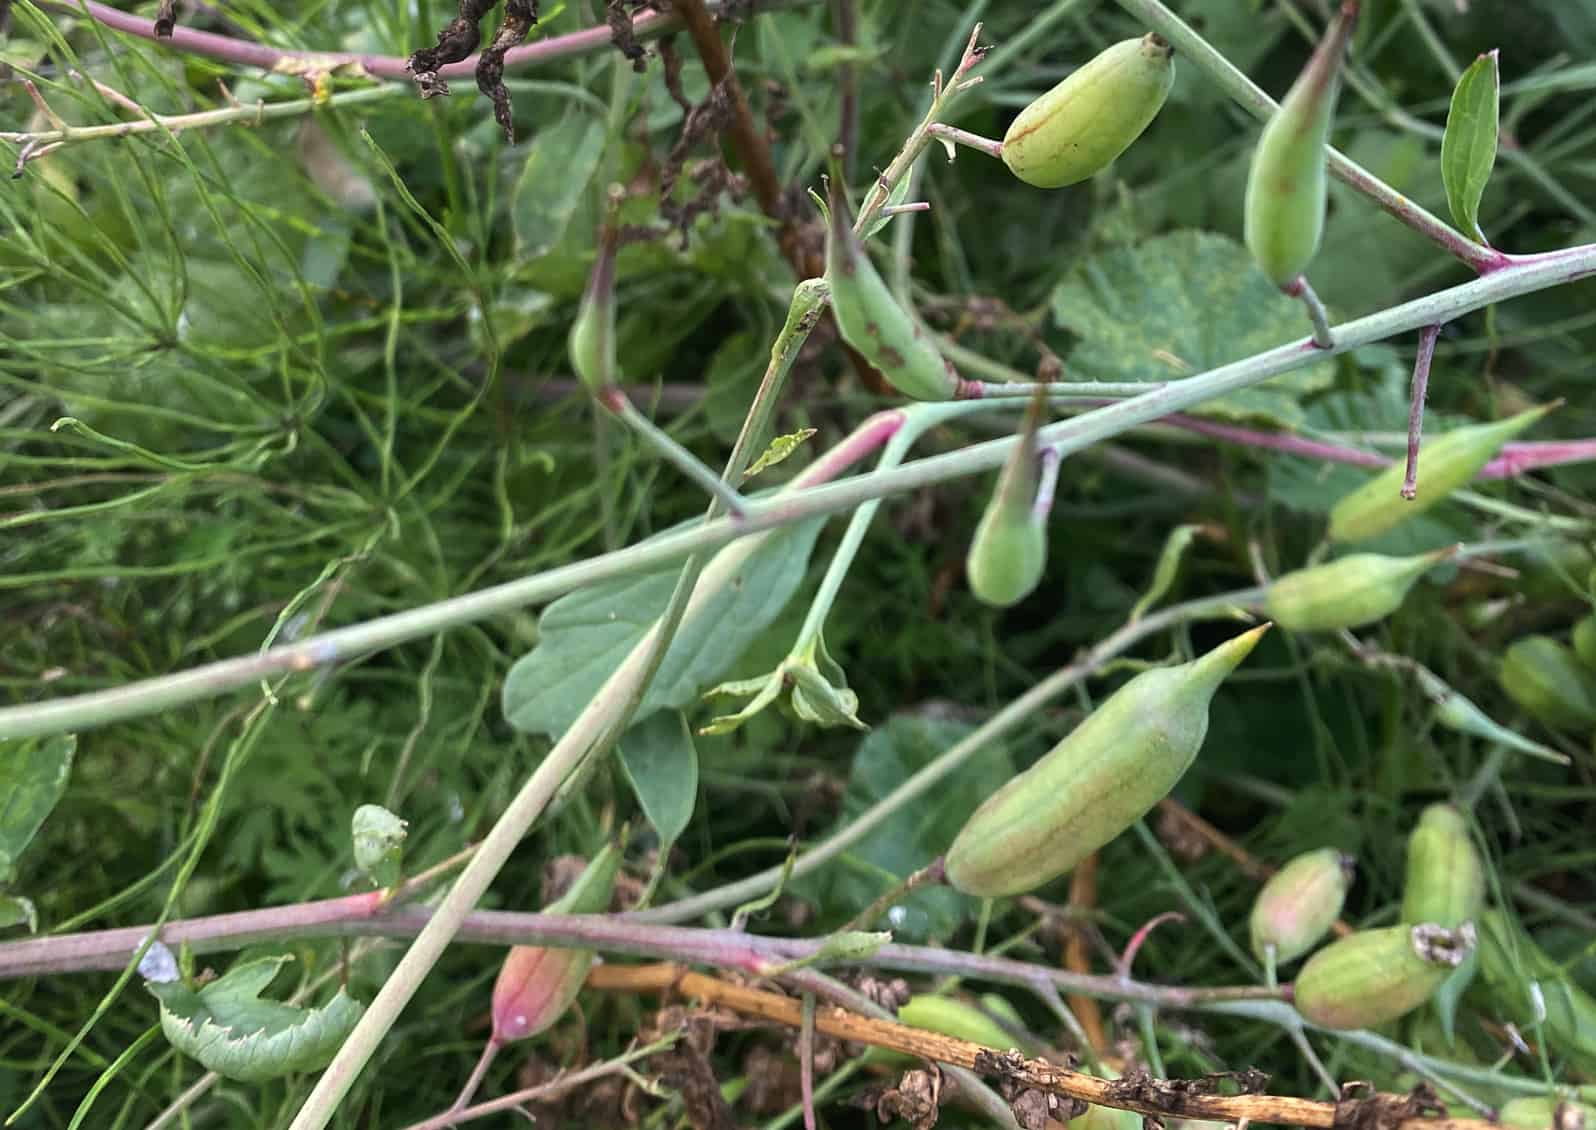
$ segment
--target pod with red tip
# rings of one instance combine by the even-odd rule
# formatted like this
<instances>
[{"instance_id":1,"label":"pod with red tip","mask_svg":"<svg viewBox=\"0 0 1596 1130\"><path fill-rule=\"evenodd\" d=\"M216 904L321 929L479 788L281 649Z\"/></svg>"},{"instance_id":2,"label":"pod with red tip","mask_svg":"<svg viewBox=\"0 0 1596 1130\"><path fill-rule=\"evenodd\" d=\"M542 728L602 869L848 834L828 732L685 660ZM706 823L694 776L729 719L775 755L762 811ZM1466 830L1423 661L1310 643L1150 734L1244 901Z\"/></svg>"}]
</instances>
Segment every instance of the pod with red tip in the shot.
<instances>
[{"instance_id":1,"label":"pod with red tip","mask_svg":"<svg viewBox=\"0 0 1596 1130\"><path fill-rule=\"evenodd\" d=\"M1332 848L1324 848L1294 857L1264 884L1254 903L1249 923L1252 951L1262 961L1272 948L1276 964L1283 964L1296 960L1319 943L1340 915L1354 872L1353 859Z\"/></svg>"}]
</instances>

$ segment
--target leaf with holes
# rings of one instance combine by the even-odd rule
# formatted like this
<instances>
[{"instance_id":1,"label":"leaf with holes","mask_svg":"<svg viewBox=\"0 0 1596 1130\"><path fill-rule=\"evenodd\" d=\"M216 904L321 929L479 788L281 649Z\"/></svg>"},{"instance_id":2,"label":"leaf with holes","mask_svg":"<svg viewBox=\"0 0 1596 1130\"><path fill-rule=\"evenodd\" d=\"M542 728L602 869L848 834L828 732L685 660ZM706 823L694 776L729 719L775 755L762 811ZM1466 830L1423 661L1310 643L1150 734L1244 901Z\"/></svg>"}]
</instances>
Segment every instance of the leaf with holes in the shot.
<instances>
[{"instance_id":1,"label":"leaf with holes","mask_svg":"<svg viewBox=\"0 0 1596 1130\"><path fill-rule=\"evenodd\" d=\"M1461 76L1453 92L1441 148L1441 170L1449 206L1455 222L1472 238L1481 243L1488 242L1478 222L1479 205L1496 160L1499 129L1499 80L1498 52L1494 50L1480 56Z\"/></svg>"}]
</instances>

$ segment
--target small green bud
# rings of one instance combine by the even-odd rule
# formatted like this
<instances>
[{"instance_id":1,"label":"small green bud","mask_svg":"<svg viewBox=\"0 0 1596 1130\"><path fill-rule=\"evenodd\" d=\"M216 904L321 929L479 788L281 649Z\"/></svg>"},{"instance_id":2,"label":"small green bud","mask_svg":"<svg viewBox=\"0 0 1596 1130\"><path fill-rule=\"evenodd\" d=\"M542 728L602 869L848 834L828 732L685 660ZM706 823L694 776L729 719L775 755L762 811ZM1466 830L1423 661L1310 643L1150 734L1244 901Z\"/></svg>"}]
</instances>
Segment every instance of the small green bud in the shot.
<instances>
[{"instance_id":1,"label":"small green bud","mask_svg":"<svg viewBox=\"0 0 1596 1130\"><path fill-rule=\"evenodd\" d=\"M1428 805L1408 841L1406 875L1402 906L1402 921L1408 923L1430 922L1451 928L1477 919L1484 904L1485 878L1482 861L1469 834L1468 825L1457 808L1449 804Z\"/></svg>"},{"instance_id":2,"label":"small green bud","mask_svg":"<svg viewBox=\"0 0 1596 1130\"><path fill-rule=\"evenodd\" d=\"M351 827L354 857L357 866L380 888L388 888L397 884L400 878L403 845L407 835L407 822L381 806L368 804L359 806L353 814Z\"/></svg>"},{"instance_id":3,"label":"small green bud","mask_svg":"<svg viewBox=\"0 0 1596 1130\"><path fill-rule=\"evenodd\" d=\"M1502 1125L1520 1130L1596 1130L1596 1107L1568 1100L1537 1096L1511 1099L1500 1108L1497 1121Z\"/></svg>"},{"instance_id":4,"label":"small green bud","mask_svg":"<svg viewBox=\"0 0 1596 1130\"><path fill-rule=\"evenodd\" d=\"M616 355L616 310L615 271L619 237L618 227L612 217L606 220L600 236L597 256L575 320L571 326L568 337L568 355L573 368L589 392L596 395L616 385L620 379Z\"/></svg>"},{"instance_id":5,"label":"small green bud","mask_svg":"<svg viewBox=\"0 0 1596 1130\"><path fill-rule=\"evenodd\" d=\"M495 984L492 997L493 1040L501 1044L532 1037L552 1026L566 1012L583 985L594 955L590 950L515 945L506 956ZM608 909L621 859L620 849L612 842L595 857L563 896L545 908L545 914L592 914Z\"/></svg>"},{"instance_id":6,"label":"small green bud","mask_svg":"<svg viewBox=\"0 0 1596 1130\"><path fill-rule=\"evenodd\" d=\"M1585 617L1576 624L1572 633L1572 644L1576 655L1587 667L1596 670L1596 613Z\"/></svg>"},{"instance_id":7,"label":"small green bud","mask_svg":"<svg viewBox=\"0 0 1596 1130\"><path fill-rule=\"evenodd\" d=\"M1325 631L1364 626L1388 616L1399 607L1416 581L1439 561L1456 550L1451 549L1402 558L1373 554L1356 554L1282 575L1269 586L1265 599L1266 612L1281 627L1294 631Z\"/></svg>"},{"instance_id":8,"label":"small green bud","mask_svg":"<svg viewBox=\"0 0 1596 1130\"><path fill-rule=\"evenodd\" d=\"M953 399L960 380L915 317L900 305L875 268L853 229L846 198L839 184L834 179L830 188L826 278L830 285L832 309L842 338L874 366L899 392L914 399L936 401Z\"/></svg>"},{"instance_id":9,"label":"small green bud","mask_svg":"<svg viewBox=\"0 0 1596 1130\"><path fill-rule=\"evenodd\" d=\"M1154 33L1138 39L1127 39L1106 49L1028 105L1012 122L1002 142L1001 157L1016 177L1035 187L1058 188L1082 181L1105 169L1143 133L1165 103L1174 78L1171 45Z\"/></svg>"},{"instance_id":10,"label":"small green bud","mask_svg":"<svg viewBox=\"0 0 1596 1130\"><path fill-rule=\"evenodd\" d=\"M1498 676L1502 687L1515 702L1537 720L1556 728L1587 728L1596 725L1596 677L1582 665L1568 647L1546 636L1532 635L1516 641L1506 650Z\"/></svg>"},{"instance_id":11,"label":"small green bud","mask_svg":"<svg viewBox=\"0 0 1596 1130\"><path fill-rule=\"evenodd\" d=\"M1405 463L1400 459L1339 500L1331 511L1329 538L1334 541L1358 541L1376 537L1445 500L1452 492L1469 483L1503 446L1555 408L1555 403L1527 411L1501 421L1458 428L1425 442L1419 457L1418 493L1411 501L1400 496L1405 476Z\"/></svg>"},{"instance_id":12,"label":"small green bud","mask_svg":"<svg viewBox=\"0 0 1596 1130\"><path fill-rule=\"evenodd\" d=\"M1046 511L1037 506L1038 460L1036 437L1046 399L1039 393L1025 419L1020 438L998 479L998 483L978 525L967 554L966 571L972 592L984 603L1002 608L1014 605L1034 591L1045 570L1047 555Z\"/></svg>"},{"instance_id":13,"label":"small green bud","mask_svg":"<svg viewBox=\"0 0 1596 1130\"><path fill-rule=\"evenodd\" d=\"M1474 926L1466 924L1452 931L1429 923L1363 931L1338 940L1314 954L1300 972L1293 986L1294 1003L1301 1016L1319 1027L1343 1030L1376 1026L1398 1018L1427 1001L1475 946Z\"/></svg>"},{"instance_id":14,"label":"small green bud","mask_svg":"<svg viewBox=\"0 0 1596 1130\"><path fill-rule=\"evenodd\" d=\"M951 886L967 894L985 896L1011 895L1031 890L1064 873L1125 830L1169 793L1196 757L1206 736L1210 700L1222 681L1250 654L1268 624L1233 638L1190 663L1144 671L1115 692L1049 753L989 797L966 822L946 856L946 877Z\"/></svg>"},{"instance_id":15,"label":"small green bud","mask_svg":"<svg viewBox=\"0 0 1596 1130\"><path fill-rule=\"evenodd\" d=\"M1244 241L1266 276L1277 286L1287 287L1302 274L1316 254L1322 235L1327 198L1326 167L1328 145L1338 91L1341 63L1357 12L1357 3L1348 0L1262 133L1252 161L1244 201Z\"/></svg>"},{"instance_id":16,"label":"small green bud","mask_svg":"<svg viewBox=\"0 0 1596 1130\"><path fill-rule=\"evenodd\" d=\"M1250 922L1252 952L1262 961L1272 945L1278 965L1294 961L1319 943L1339 916L1354 873L1354 860L1334 849L1326 848L1296 856L1266 882L1253 905Z\"/></svg>"}]
</instances>

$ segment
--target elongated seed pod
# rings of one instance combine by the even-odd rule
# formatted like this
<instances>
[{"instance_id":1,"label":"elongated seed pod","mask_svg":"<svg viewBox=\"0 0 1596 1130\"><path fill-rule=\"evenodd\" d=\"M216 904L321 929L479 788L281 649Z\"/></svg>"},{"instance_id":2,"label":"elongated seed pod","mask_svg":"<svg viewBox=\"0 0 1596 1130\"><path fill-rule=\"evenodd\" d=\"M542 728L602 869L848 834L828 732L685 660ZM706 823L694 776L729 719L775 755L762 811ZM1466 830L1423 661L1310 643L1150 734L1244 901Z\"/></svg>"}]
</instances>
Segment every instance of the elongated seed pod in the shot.
<instances>
[{"instance_id":1,"label":"elongated seed pod","mask_svg":"<svg viewBox=\"0 0 1596 1130\"><path fill-rule=\"evenodd\" d=\"M830 190L826 277L830 285L832 309L842 338L878 369L898 391L914 399L934 401L953 399L960 380L950 364L944 359L916 318L899 304L875 268L854 231L845 195L835 180Z\"/></svg>"},{"instance_id":2,"label":"elongated seed pod","mask_svg":"<svg viewBox=\"0 0 1596 1130\"><path fill-rule=\"evenodd\" d=\"M997 607L1009 607L1028 596L1038 585L1045 569L1047 554L1046 516L1036 505L1038 482L1038 457L1036 435L1045 406L1045 394L1039 392L1027 412L1019 440L1003 469L973 537L966 557L966 572L972 592L984 603Z\"/></svg>"},{"instance_id":3,"label":"elongated seed pod","mask_svg":"<svg viewBox=\"0 0 1596 1130\"><path fill-rule=\"evenodd\" d=\"M1429 923L1362 931L1336 941L1314 954L1303 967L1293 986L1294 1004L1301 1015L1312 1023L1329 1029L1351 1029L1375 1026L1400 1017L1426 1001L1475 947L1474 926L1466 924L1453 931Z\"/></svg>"},{"instance_id":4,"label":"elongated seed pod","mask_svg":"<svg viewBox=\"0 0 1596 1130\"><path fill-rule=\"evenodd\" d=\"M1516 640L1505 652L1499 674L1501 686L1515 702L1536 719L1556 728L1585 728L1596 725L1596 677L1582 664L1568 647L1546 636L1533 635Z\"/></svg>"},{"instance_id":5,"label":"elongated seed pod","mask_svg":"<svg viewBox=\"0 0 1596 1130\"><path fill-rule=\"evenodd\" d=\"M1450 928L1477 919L1483 907L1485 890L1484 866L1461 813L1451 804L1428 805L1409 838L1401 920L1407 923L1432 922Z\"/></svg>"},{"instance_id":6,"label":"elongated seed pod","mask_svg":"<svg viewBox=\"0 0 1596 1130\"><path fill-rule=\"evenodd\" d=\"M1039 188L1058 188L1082 181L1105 169L1142 134L1165 103L1174 78L1173 48L1157 34L1113 44L1032 102L1013 120L1002 142L1001 157L1017 178Z\"/></svg>"},{"instance_id":7,"label":"elongated seed pod","mask_svg":"<svg viewBox=\"0 0 1596 1130\"><path fill-rule=\"evenodd\" d=\"M1355 21L1358 4L1348 1L1324 36L1306 66L1262 132L1251 165L1244 201L1244 240L1259 266L1272 283L1284 288L1300 276L1315 255L1322 236L1327 196L1326 163L1343 55Z\"/></svg>"},{"instance_id":8,"label":"elongated seed pod","mask_svg":"<svg viewBox=\"0 0 1596 1130\"><path fill-rule=\"evenodd\" d=\"M1596 614L1581 619L1573 629L1571 642L1576 656L1589 668L1596 671Z\"/></svg>"},{"instance_id":9,"label":"elongated seed pod","mask_svg":"<svg viewBox=\"0 0 1596 1130\"><path fill-rule=\"evenodd\" d=\"M568 333L568 356L574 370L590 393L597 394L616 385L619 379L616 355L616 313L615 270L618 245L618 228L612 218L606 220L600 236L597 256L575 319Z\"/></svg>"},{"instance_id":10,"label":"elongated seed pod","mask_svg":"<svg viewBox=\"0 0 1596 1130\"><path fill-rule=\"evenodd\" d=\"M1471 481L1500 448L1550 412L1556 405L1545 405L1496 422L1454 429L1426 442L1419 457L1418 495L1410 501L1400 496L1406 468L1400 459L1339 500L1331 511L1329 537L1335 541L1359 541L1378 536L1446 499L1451 493Z\"/></svg>"},{"instance_id":11,"label":"elongated seed pod","mask_svg":"<svg viewBox=\"0 0 1596 1130\"><path fill-rule=\"evenodd\" d=\"M494 987L492 999L493 1040L502 1044L535 1036L555 1023L565 1013L581 989L594 956L590 950L515 945L506 956ZM621 859L620 849L612 842L592 860L565 895L544 909L547 914L590 914L608 909Z\"/></svg>"},{"instance_id":12,"label":"elongated seed pod","mask_svg":"<svg viewBox=\"0 0 1596 1130\"><path fill-rule=\"evenodd\" d=\"M1255 901L1250 918L1251 947L1261 961L1272 946L1278 965L1294 961L1319 943L1340 915L1353 874L1353 859L1334 849L1324 848L1294 857L1264 884Z\"/></svg>"},{"instance_id":13,"label":"elongated seed pod","mask_svg":"<svg viewBox=\"0 0 1596 1130\"><path fill-rule=\"evenodd\" d=\"M1402 558L1373 554L1352 554L1328 563L1287 573L1268 586L1264 604L1269 616L1282 627L1295 631L1325 631L1364 626L1388 616L1399 607L1419 577L1454 550L1447 550Z\"/></svg>"},{"instance_id":14,"label":"elongated seed pod","mask_svg":"<svg viewBox=\"0 0 1596 1130\"><path fill-rule=\"evenodd\" d=\"M914 996L898 1009L898 1018L901 1023L976 1043L1001 1051L1018 1046L1018 1041L981 1009L958 998L928 994Z\"/></svg>"},{"instance_id":15,"label":"elongated seed pod","mask_svg":"<svg viewBox=\"0 0 1596 1130\"><path fill-rule=\"evenodd\" d=\"M1499 1109L1498 1121L1501 1125L1519 1130L1596 1130L1596 1106L1544 1096L1526 1096L1510 1100Z\"/></svg>"},{"instance_id":16,"label":"elongated seed pod","mask_svg":"<svg viewBox=\"0 0 1596 1130\"><path fill-rule=\"evenodd\" d=\"M1121 687L1049 753L986 800L964 825L946 856L946 878L951 885L964 893L983 896L1011 895L1031 890L1073 868L1078 862L1120 834L1168 794L1194 760L1207 733L1209 701L1221 683L1252 650L1268 624L1233 638L1190 663L1143 672Z\"/></svg>"}]
</instances>

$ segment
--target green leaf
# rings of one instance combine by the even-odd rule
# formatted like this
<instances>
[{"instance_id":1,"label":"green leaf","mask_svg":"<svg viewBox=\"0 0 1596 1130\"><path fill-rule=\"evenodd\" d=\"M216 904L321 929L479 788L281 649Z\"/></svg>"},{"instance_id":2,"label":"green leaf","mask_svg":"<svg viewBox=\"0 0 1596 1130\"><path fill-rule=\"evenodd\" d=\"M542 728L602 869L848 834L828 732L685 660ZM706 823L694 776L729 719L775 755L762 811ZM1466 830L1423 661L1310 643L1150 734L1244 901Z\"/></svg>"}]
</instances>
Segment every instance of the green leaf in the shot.
<instances>
[{"instance_id":1,"label":"green leaf","mask_svg":"<svg viewBox=\"0 0 1596 1130\"><path fill-rule=\"evenodd\" d=\"M171 1044L216 1073L240 1082L258 1082L291 1073L319 1070L330 1061L365 1009L341 989L324 1007L308 1009L261 999L259 995L274 978L282 965L294 958L284 954L235 965L226 975L196 991L179 982L146 984L147 989L161 1002L161 1028Z\"/></svg>"},{"instance_id":2,"label":"green leaf","mask_svg":"<svg viewBox=\"0 0 1596 1130\"><path fill-rule=\"evenodd\" d=\"M1137 247L1112 249L1087 259L1055 288L1050 304L1056 322L1082 338L1067 360L1065 378L1086 381L1166 381L1198 373L1304 337L1306 328L1300 304L1277 291L1256 269L1242 244L1211 232L1180 231L1150 240ZM1200 411L1224 417L1271 421L1289 426L1303 421L1302 397L1327 386L1334 377L1334 363L1325 361L1206 403Z\"/></svg>"},{"instance_id":3,"label":"green leaf","mask_svg":"<svg viewBox=\"0 0 1596 1130\"><path fill-rule=\"evenodd\" d=\"M566 729L645 634L664 608L675 585L676 567L579 591L553 602L540 617L538 646L511 666L502 694L505 717L519 730L555 735ZM638 711L638 722L659 709L684 707L731 666L763 628L779 614L803 580L810 553L824 520L815 519L761 535L731 583L721 587L678 631ZM720 553L747 551L734 542Z\"/></svg>"},{"instance_id":4,"label":"green leaf","mask_svg":"<svg viewBox=\"0 0 1596 1130\"><path fill-rule=\"evenodd\" d=\"M813 895L819 886L824 913L850 919L893 885L947 851L961 827L981 802L1013 776L1014 769L1006 749L997 745L981 752L942 780L928 794L891 816L848 854L852 865L840 862L817 880L801 880L794 884L800 894ZM856 752L838 826L845 825L967 735L971 728L962 724L899 714L862 740ZM877 923L903 942L946 938L976 909L980 901L945 887L930 887L912 892Z\"/></svg>"},{"instance_id":5,"label":"green leaf","mask_svg":"<svg viewBox=\"0 0 1596 1130\"><path fill-rule=\"evenodd\" d=\"M529 145L526 159L515 185L510 208L518 259L530 259L542 256L559 243L600 163L605 143L604 123L587 110L572 108L556 123L539 130Z\"/></svg>"},{"instance_id":6,"label":"green leaf","mask_svg":"<svg viewBox=\"0 0 1596 1130\"><path fill-rule=\"evenodd\" d=\"M37 912L31 900L23 897L11 895L0 895L0 931L18 925L27 924L29 934L37 932Z\"/></svg>"},{"instance_id":7,"label":"green leaf","mask_svg":"<svg viewBox=\"0 0 1596 1130\"><path fill-rule=\"evenodd\" d=\"M673 843L687 827L696 805L698 781L698 755L685 719L676 711L660 711L629 729L618 744L620 762L643 811L663 842Z\"/></svg>"},{"instance_id":8,"label":"green leaf","mask_svg":"<svg viewBox=\"0 0 1596 1130\"><path fill-rule=\"evenodd\" d=\"M807 427L792 433L773 438L766 450L748 467L743 476L745 480L753 477L769 467L779 464L788 458L804 443L817 433L817 428Z\"/></svg>"},{"instance_id":9,"label":"green leaf","mask_svg":"<svg viewBox=\"0 0 1596 1130\"><path fill-rule=\"evenodd\" d=\"M0 812L0 882L9 878L18 859L64 793L76 748L76 735L68 734L0 741Z\"/></svg>"},{"instance_id":10,"label":"green leaf","mask_svg":"<svg viewBox=\"0 0 1596 1130\"><path fill-rule=\"evenodd\" d=\"M1472 238L1481 243L1488 242L1478 223L1479 204L1493 169L1497 152L1499 128L1499 80L1498 50L1480 55L1460 77L1452 96L1441 148L1441 170L1449 206L1455 222Z\"/></svg>"}]
</instances>

